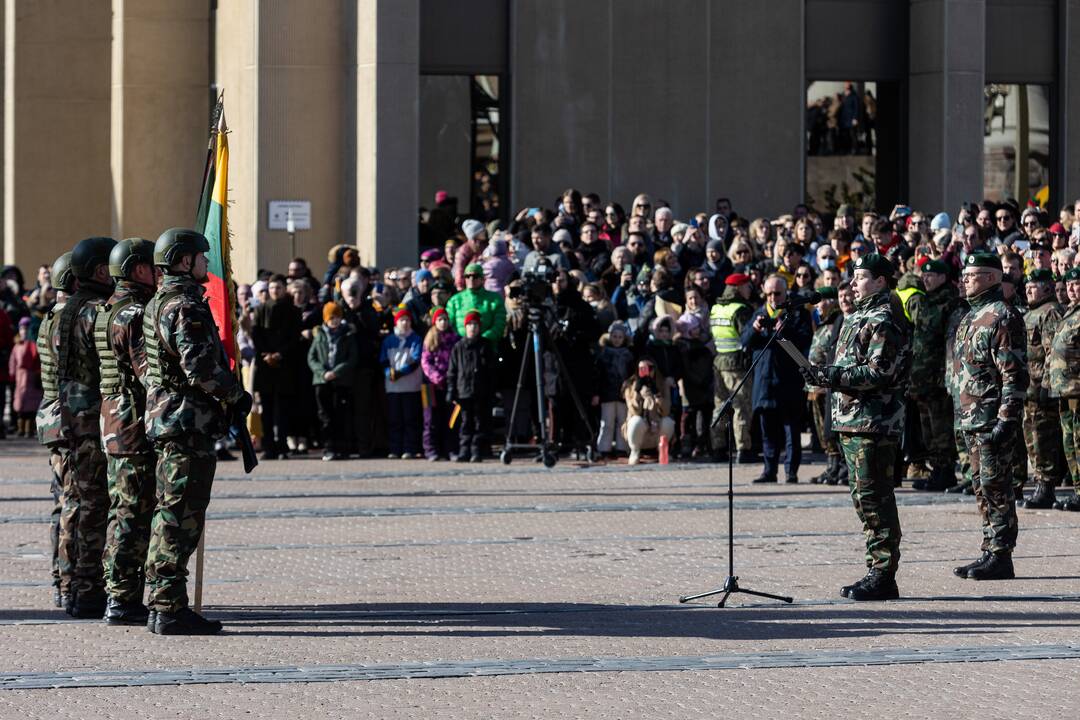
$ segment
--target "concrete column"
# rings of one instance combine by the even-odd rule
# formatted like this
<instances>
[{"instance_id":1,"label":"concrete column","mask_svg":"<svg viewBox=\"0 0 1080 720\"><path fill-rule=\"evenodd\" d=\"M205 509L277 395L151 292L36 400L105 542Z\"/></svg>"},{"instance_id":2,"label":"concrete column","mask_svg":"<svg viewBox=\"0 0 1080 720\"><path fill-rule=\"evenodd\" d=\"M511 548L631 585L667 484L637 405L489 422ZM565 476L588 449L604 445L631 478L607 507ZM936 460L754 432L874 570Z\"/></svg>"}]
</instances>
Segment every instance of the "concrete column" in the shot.
<instances>
[{"instance_id":1,"label":"concrete column","mask_svg":"<svg viewBox=\"0 0 1080 720\"><path fill-rule=\"evenodd\" d=\"M209 4L203 0L113 0L111 163L114 193L112 233L115 237L142 236L153 240L167 227L191 225L195 218L204 163L203 153L209 130Z\"/></svg>"},{"instance_id":2,"label":"concrete column","mask_svg":"<svg viewBox=\"0 0 1080 720\"><path fill-rule=\"evenodd\" d=\"M346 52L353 28L343 22L350 4L335 0L315 0L299 3L282 0L262 0L258 2L218 2L216 25L216 83L225 93L226 120L230 129L229 223L233 234L233 267L238 280L252 280L259 268L285 272L292 250L285 230L268 230L268 203L272 200L306 200L311 202L311 229L296 232L296 253L306 258L316 273L321 272L328 248L347 240L345 226L350 199L345 193L351 161L346 152L347 136L344 127L347 67L352 63Z\"/></svg>"},{"instance_id":3,"label":"concrete column","mask_svg":"<svg viewBox=\"0 0 1080 720\"><path fill-rule=\"evenodd\" d=\"M806 87L804 65L804 0L761 0L757 2L710 2L709 7L708 59L709 75L707 90L708 130L706 145L708 164L709 212L718 196L730 196L736 210L745 217L776 214L788 210L805 197L805 163L804 136Z\"/></svg>"},{"instance_id":4,"label":"concrete column","mask_svg":"<svg viewBox=\"0 0 1080 720\"><path fill-rule=\"evenodd\" d=\"M357 6L356 29L356 241L363 263L381 266L415 265L417 252L417 207L419 183L418 143L419 89L419 0L360 0Z\"/></svg>"},{"instance_id":5,"label":"concrete column","mask_svg":"<svg viewBox=\"0 0 1080 720\"><path fill-rule=\"evenodd\" d=\"M983 196L983 121L985 70L985 0L912 0L910 7L909 122L909 203L931 213L946 211L954 215L962 202L980 200Z\"/></svg>"},{"instance_id":6,"label":"concrete column","mask_svg":"<svg viewBox=\"0 0 1080 720\"><path fill-rule=\"evenodd\" d=\"M1059 23L1058 112L1057 143L1058 181L1063 187L1059 190L1051 187L1053 197L1059 198L1056 207L1050 207L1052 217L1056 215L1057 208L1066 203L1072 203L1080 197L1080 35L1080 0L1062 0L1059 4Z\"/></svg>"},{"instance_id":7,"label":"concrete column","mask_svg":"<svg viewBox=\"0 0 1080 720\"><path fill-rule=\"evenodd\" d=\"M84 236L110 234L112 223L110 165L110 66L111 0L6 0L4 7L4 262L19 264L31 278L39 264L50 262Z\"/></svg>"}]
</instances>

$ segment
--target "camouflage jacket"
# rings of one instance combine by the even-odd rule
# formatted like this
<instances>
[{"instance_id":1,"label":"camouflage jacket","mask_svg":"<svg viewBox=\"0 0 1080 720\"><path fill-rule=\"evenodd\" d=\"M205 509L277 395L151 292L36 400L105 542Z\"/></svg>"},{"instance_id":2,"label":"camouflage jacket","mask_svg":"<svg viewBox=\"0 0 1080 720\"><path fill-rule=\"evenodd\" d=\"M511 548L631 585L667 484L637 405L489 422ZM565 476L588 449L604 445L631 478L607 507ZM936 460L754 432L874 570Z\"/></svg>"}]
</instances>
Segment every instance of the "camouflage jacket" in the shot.
<instances>
[{"instance_id":1,"label":"camouflage jacket","mask_svg":"<svg viewBox=\"0 0 1080 720\"><path fill-rule=\"evenodd\" d=\"M220 438L227 432L226 413L221 403L235 403L244 392L235 375L229 368L209 306L203 298L204 286L187 276L167 275L156 294L145 306L143 331L147 357L146 387L147 393L145 420L147 435L151 440L180 439L193 436Z\"/></svg>"},{"instance_id":2,"label":"camouflage jacket","mask_svg":"<svg viewBox=\"0 0 1080 720\"><path fill-rule=\"evenodd\" d=\"M99 363L94 342L94 330L99 302L108 295L103 291L82 287L67 300L57 322L59 335L59 384L61 419L64 431L70 438L100 437L100 408L101 404ZM83 285L90 286L89 282L83 281Z\"/></svg>"},{"instance_id":3,"label":"camouflage jacket","mask_svg":"<svg viewBox=\"0 0 1080 720\"><path fill-rule=\"evenodd\" d=\"M910 343L906 329L900 325L907 321L896 318L889 292L882 292L858 302L855 311L844 319L837 344L834 364L825 368L825 378L832 389L831 418L834 432L859 433L899 436L904 428L904 396L903 387L910 365Z\"/></svg>"},{"instance_id":4,"label":"camouflage jacket","mask_svg":"<svg viewBox=\"0 0 1080 720\"><path fill-rule=\"evenodd\" d=\"M953 366L952 359L955 347L955 341L957 329L966 315L970 311L970 307L966 300L958 299L957 305L950 314L946 325L945 342L945 383L947 392L955 398L957 391L953 374Z\"/></svg>"},{"instance_id":5,"label":"camouflage jacket","mask_svg":"<svg viewBox=\"0 0 1080 720\"><path fill-rule=\"evenodd\" d=\"M1045 361L1049 352L1057 327L1061 320L1063 311L1060 304L1052 299L1033 307L1029 306L1029 310L1023 317L1027 338L1027 359L1029 378L1029 384L1026 396L1027 401L1038 401L1043 387Z\"/></svg>"},{"instance_id":6,"label":"camouflage jacket","mask_svg":"<svg viewBox=\"0 0 1080 720\"><path fill-rule=\"evenodd\" d=\"M952 363L952 378L954 386L955 424L960 431L988 430L999 419L1020 422L1023 416L1023 403L1028 384L1024 323L1018 312L1004 300L999 286L968 300L971 308L957 328Z\"/></svg>"},{"instance_id":7,"label":"camouflage jacket","mask_svg":"<svg viewBox=\"0 0 1080 720\"><path fill-rule=\"evenodd\" d=\"M1051 396L1070 398L1080 397L1080 304L1074 303L1067 308L1057 327L1045 363L1045 378L1048 382Z\"/></svg>"},{"instance_id":8,"label":"camouflage jacket","mask_svg":"<svg viewBox=\"0 0 1080 720\"><path fill-rule=\"evenodd\" d=\"M46 447L56 447L67 444L68 439L63 431L62 415L60 406L59 389L60 382L59 371L59 317L65 305L61 301L46 314L39 327L37 342L42 365L43 398L36 415L36 430L38 441Z\"/></svg>"},{"instance_id":9,"label":"camouflage jacket","mask_svg":"<svg viewBox=\"0 0 1080 720\"><path fill-rule=\"evenodd\" d=\"M958 304L957 291L947 283L921 297L914 309L912 320L913 327L911 348L912 354L909 390L912 395L920 396L943 392L945 387L946 361L946 349L949 321Z\"/></svg>"},{"instance_id":10,"label":"camouflage jacket","mask_svg":"<svg viewBox=\"0 0 1080 720\"><path fill-rule=\"evenodd\" d=\"M98 354L102 357L101 433L105 452L111 455L130 455L153 452L147 439L143 419L146 403L146 392L143 384L146 373L146 356L143 338L143 312L145 304L153 295L152 289L131 281L120 281L107 303L100 308L95 338L98 347L106 349ZM115 360L117 380L110 385L105 378L105 353L109 353ZM110 322L105 326L112 308L123 303L122 308L114 314Z\"/></svg>"},{"instance_id":11,"label":"camouflage jacket","mask_svg":"<svg viewBox=\"0 0 1080 720\"><path fill-rule=\"evenodd\" d=\"M840 328L843 322L843 316L839 309L834 307L826 317L821 319L812 337L808 358L811 363L817 365L828 365L832 363Z\"/></svg>"}]
</instances>

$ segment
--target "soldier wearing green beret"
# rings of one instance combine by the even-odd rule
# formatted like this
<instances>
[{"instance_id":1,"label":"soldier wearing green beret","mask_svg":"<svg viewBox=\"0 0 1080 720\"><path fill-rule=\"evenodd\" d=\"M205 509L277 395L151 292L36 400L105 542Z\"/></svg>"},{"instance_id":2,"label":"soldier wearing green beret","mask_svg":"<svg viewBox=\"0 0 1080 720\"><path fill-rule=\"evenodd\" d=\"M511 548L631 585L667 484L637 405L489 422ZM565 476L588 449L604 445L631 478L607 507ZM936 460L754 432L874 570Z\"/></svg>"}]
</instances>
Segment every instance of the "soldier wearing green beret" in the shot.
<instances>
[{"instance_id":1,"label":"soldier wearing green beret","mask_svg":"<svg viewBox=\"0 0 1080 720\"><path fill-rule=\"evenodd\" d=\"M871 254L856 260L851 283L856 301L856 310L844 319L838 340L833 365L814 365L802 372L808 383L832 389L831 419L847 463L851 498L864 530L868 573L860 581L842 588L841 595L855 600L889 600L900 596L895 580L900 553L901 528L897 512L893 480L900 436L904 426L905 403L903 386L910 366L909 335L891 302L889 282L894 273L893 264L881 255Z\"/></svg>"},{"instance_id":2,"label":"soldier wearing green beret","mask_svg":"<svg viewBox=\"0 0 1080 720\"><path fill-rule=\"evenodd\" d=\"M977 560L954 569L956 576L978 580L1014 578L1012 552L1016 543L1018 528L1013 485L1008 475L1012 449L1022 423L1024 398L1028 386L1027 353L1024 323L1018 312L1004 300L1002 289L1002 265L996 254L976 253L967 257L961 276L966 296L971 308L961 321L956 334L952 363L956 420L968 450L983 529L982 554Z\"/></svg>"},{"instance_id":3,"label":"soldier wearing green beret","mask_svg":"<svg viewBox=\"0 0 1080 720\"><path fill-rule=\"evenodd\" d=\"M1055 504L1056 508L1075 512L1080 511L1080 431L1080 268L1072 268L1064 276L1070 303L1059 322L1046 358L1044 382L1049 387L1050 397L1058 399L1064 452L1074 491L1069 497Z\"/></svg>"},{"instance_id":4,"label":"soldier wearing green beret","mask_svg":"<svg viewBox=\"0 0 1080 720\"><path fill-rule=\"evenodd\" d=\"M1026 449L1026 465L1035 470L1036 490L1021 506L1030 509L1049 509L1056 500L1054 489L1064 477L1066 471L1062 444L1061 425L1057 400L1051 397L1044 373L1045 364L1057 327L1061 320L1064 309L1057 303L1053 273L1049 270L1033 270L1028 276L1025 287L1028 311L1024 316L1027 338L1027 352L1029 384L1025 399L1023 431Z\"/></svg>"}]
</instances>

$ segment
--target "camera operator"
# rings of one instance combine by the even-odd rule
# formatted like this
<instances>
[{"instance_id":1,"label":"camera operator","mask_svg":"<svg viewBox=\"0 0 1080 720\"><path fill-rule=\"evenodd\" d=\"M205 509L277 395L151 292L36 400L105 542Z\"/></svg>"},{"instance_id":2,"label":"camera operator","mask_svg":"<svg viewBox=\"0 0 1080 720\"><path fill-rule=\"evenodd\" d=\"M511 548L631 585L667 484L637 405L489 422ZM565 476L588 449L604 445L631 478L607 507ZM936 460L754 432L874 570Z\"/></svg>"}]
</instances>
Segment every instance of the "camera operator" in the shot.
<instances>
[{"instance_id":1,"label":"camera operator","mask_svg":"<svg viewBox=\"0 0 1080 720\"><path fill-rule=\"evenodd\" d=\"M561 436L563 446L574 450L580 460L582 451L593 441L585 419L578 411L570 394L570 387L574 388L589 414L595 413L590 408L599 406L599 396L596 391L599 382L591 349L595 346L603 330L598 324L594 312L578 291L576 279L565 270L558 270L551 285L554 296L554 326L550 328L555 347L563 358L568 377L559 376L555 412L557 437Z\"/></svg>"},{"instance_id":2,"label":"camera operator","mask_svg":"<svg viewBox=\"0 0 1080 720\"><path fill-rule=\"evenodd\" d=\"M523 266L523 272L528 273L534 270L543 261L557 269L570 271L571 267L569 260L558 247L552 243L552 231L547 225L538 225L532 230L531 238L534 249L526 256Z\"/></svg>"}]
</instances>

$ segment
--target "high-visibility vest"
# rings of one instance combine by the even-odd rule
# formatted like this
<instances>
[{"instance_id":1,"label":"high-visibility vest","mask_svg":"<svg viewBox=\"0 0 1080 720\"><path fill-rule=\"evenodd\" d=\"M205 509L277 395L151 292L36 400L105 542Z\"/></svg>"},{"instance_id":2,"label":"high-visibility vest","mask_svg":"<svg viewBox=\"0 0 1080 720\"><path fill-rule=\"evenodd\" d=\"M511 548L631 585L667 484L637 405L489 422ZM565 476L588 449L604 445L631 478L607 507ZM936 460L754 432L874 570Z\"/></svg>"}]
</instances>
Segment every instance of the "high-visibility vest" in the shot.
<instances>
[{"instance_id":1,"label":"high-visibility vest","mask_svg":"<svg viewBox=\"0 0 1080 720\"><path fill-rule=\"evenodd\" d=\"M710 326L715 348L718 353L732 353L741 351L742 347L735 321L735 314L747 305L737 302L715 304L710 313Z\"/></svg>"},{"instance_id":2,"label":"high-visibility vest","mask_svg":"<svg viewBox=\"0 0 1080 720\"><path fill-rule=\"evenodd\" d=\"M905 316L909 323L913 321L907 304L909 299L916 294L925 295L925 292L917 287L909 287L904 289L895 291L900 299Z\"/></svg>"}]
</instances>

